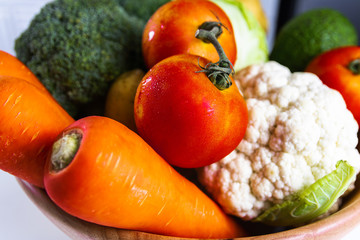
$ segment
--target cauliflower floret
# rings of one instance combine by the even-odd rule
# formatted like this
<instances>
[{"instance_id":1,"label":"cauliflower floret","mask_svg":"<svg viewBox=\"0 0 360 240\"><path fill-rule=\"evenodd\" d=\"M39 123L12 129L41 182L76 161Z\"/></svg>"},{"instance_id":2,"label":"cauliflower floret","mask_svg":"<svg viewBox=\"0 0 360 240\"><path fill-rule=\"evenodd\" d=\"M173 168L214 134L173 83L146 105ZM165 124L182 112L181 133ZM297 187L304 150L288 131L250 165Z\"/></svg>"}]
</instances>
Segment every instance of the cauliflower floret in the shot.
<instances>
[{"instance_id":1,"label":"cauliflower floret","mask_svg":"<svg viewBox=\"0 0 360 240\"><path fill-rule=\"evenodd\" d=\"M252 65L237 73L234 79L238 87L246 99L249 115L249 124L244 138L236 149L221 161L199 169L199 179L208 191L227 213L249 220L254 218L272 205L281 202L288 196L310 185L320 178L334 170L339 160L347 160L359 173L360 165L360 155L356 147L358 142L357 133L359 127L352 114L347 110L346 105L340 93L325 86L317 76L310 73L291 73L289 69L275 62L269 62L262 64Z\"/></svg>"}]
</instances>

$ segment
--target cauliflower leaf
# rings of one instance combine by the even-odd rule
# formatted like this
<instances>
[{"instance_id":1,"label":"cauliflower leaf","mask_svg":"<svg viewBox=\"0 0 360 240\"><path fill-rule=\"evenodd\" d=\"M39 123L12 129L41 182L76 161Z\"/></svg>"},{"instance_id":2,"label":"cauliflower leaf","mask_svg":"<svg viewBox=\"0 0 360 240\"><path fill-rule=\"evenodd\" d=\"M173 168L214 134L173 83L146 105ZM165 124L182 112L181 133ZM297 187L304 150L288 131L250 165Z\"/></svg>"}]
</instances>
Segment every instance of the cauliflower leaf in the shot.
<instances>
[{"instance_id":1,"label":"cauliflower leaf","mask_svg":"<svg viewBox=\"0 0 360 240\"><path fill-rule=\"evenodd\" d=\"M290 199L283 202L284 203L277 204L268 209L254 220L256 222L262 222L268 225L279 226L285 226L300 225L308 222L327 212L338 199L348 188L350 184L354 181L356 174L355 168L350 165L345 161L342 160L337 163L335 170L321 178L303 190L293 195Z\"/></svg>"}]
</instances>

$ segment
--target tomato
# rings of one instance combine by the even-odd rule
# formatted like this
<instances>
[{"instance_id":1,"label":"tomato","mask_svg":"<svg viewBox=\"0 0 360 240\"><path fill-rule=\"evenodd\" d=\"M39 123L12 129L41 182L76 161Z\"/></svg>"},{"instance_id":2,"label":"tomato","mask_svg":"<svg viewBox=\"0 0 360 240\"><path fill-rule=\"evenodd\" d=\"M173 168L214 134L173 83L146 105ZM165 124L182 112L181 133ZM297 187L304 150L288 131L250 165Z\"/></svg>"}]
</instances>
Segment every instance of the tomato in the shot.
<instances>
[{"instance_id":1,"label":"tomato","mask_svg":"<svg viewBox=\"0 0 360 240\"><path fill-rule=\"evenodd\" d=\"M306 69L306 71L314 73L328 86L339 91L342 95L346 103L348 108L352 113L359 124L360 124L360 46L348 46L346 47L342 47L328 51L318 56L310 62Z\"/></svg>"},{"instance_id":2,"label":"tomato","mask_svg":"<svg viewBox=\"0 0 360 240\"><path fill-rule=\"evenodd\" d=\"M144 76L138 87L135 99L135 120L139 135L150 145L166 160L171 164L179 167L190 168L205 166L217 161L229 154L239 144L245 133L248 120L246 103L235 84L223 90L219 90L208 78L200 66L204 66L210 61L202 57L188 54L170 56L157 64ZM233 83L231 76L229 80Z\"/></svg>"},{"instance_id":3,"label":"tomato","mask_svg":"<svg viewBox=\"0 0 360 240\"><path fill-rule=\"evenodd\" d=\"M173 55L187 53L201 56L206 58L216 63L219 59L215 48L211 45L193 37L200 25L207 21L220 22L224 25L224 30L218 39L231 63L234 64L236 59L236 44L231 22L223 10L214 3L207 0L175 0L167 3L158 9L149 20L146 25L143 33L142 48L145 64L149 69L159 61Z\"/></svg>"}]
</instances>

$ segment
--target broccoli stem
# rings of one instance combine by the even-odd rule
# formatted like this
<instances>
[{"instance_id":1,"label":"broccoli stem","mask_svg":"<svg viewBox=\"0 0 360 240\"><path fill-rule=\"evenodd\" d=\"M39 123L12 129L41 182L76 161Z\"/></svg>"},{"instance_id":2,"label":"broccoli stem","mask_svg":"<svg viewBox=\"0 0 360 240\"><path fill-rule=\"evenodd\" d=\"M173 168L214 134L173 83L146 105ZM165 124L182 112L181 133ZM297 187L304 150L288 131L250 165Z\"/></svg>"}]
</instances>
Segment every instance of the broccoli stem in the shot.
<instances>
[{"instance_id":1,"label":"broccoli stem","mask_svg":"<svg viewBox=\"0 0 360 240\"><path fill-rule=\"evenodd\" d=\"M82 136L82 134L78 131L71 131L67 133L66 133L60 138L56 141L54 142L52 151L51 156L51 170L58 172L59 171L65 168L70 164L77 152L79 148Z\"/></svg>"},{"instance_id":2,"label":"broccoli stem","mask_svg":"<svg viewBox=\"0 0 360 240\"><path fill-rule=\"evenodd\" d=\"M211 43L215 48L219 56L219 61L215 63L210 63L203 67L199 66L204 70L198 72L205 72L208 77L213 84L220 90L224 90L228 88L233 84L228 76L234 72L232 64L227 57L221 45L217 39L222 33L222 27L223 25L219 22L205 22L200 25L195 34L195 37L207 43Z\"/></svg>"},{"instance_id":3,"label":"broccoli stem","mask_svg":"<svg viewBox=\"0 0 360 240\"><path fill-rule=\"evenodd\" d=\"M357 59L356 59L350 62L348 66L348 68L353 74L358 75L360 74L360 58L359 58Z\"/></svg>"}]
</instances>

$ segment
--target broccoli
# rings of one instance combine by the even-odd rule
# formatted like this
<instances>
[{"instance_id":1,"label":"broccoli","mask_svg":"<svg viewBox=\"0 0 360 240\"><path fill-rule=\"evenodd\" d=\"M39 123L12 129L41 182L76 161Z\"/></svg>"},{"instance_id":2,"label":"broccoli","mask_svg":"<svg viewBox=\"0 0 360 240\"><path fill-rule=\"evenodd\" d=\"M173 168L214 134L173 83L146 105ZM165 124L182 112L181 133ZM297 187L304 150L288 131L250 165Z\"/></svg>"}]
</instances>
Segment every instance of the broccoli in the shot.
<instances>
[{"instance_id":1,"label":"broccoli","mask_svg":"<svg viewBox=\"0 0 360 240\"><path fill-rule=\"evenodd\" d=\"M118 0L119 4L129 13L138 17L146 21L150 18L153 13L162 5L171 0Z\"/></svg>"},{"instance_id":2,"label":"broccoli","mask_svg":"<svg viewBox=\"0 0 360 240\"><path fill-rule=\"evenodd\" d=\"M125 10L124 6L130 4L122 0L54 0L43 7L39 13L34 17L29 26L15 41L15 49L17 57L30 68L65 110L67 110L75 119L86 105L91 105L106 95L109 85L122 73L128 70L144 66L141 51L141 40L142 32L149 16L140 17ZM153 5L150 9L147 5L147 1L131 0L132 3L155 11L165 0L150 1Z\"/></svg>"}]
</instances>

